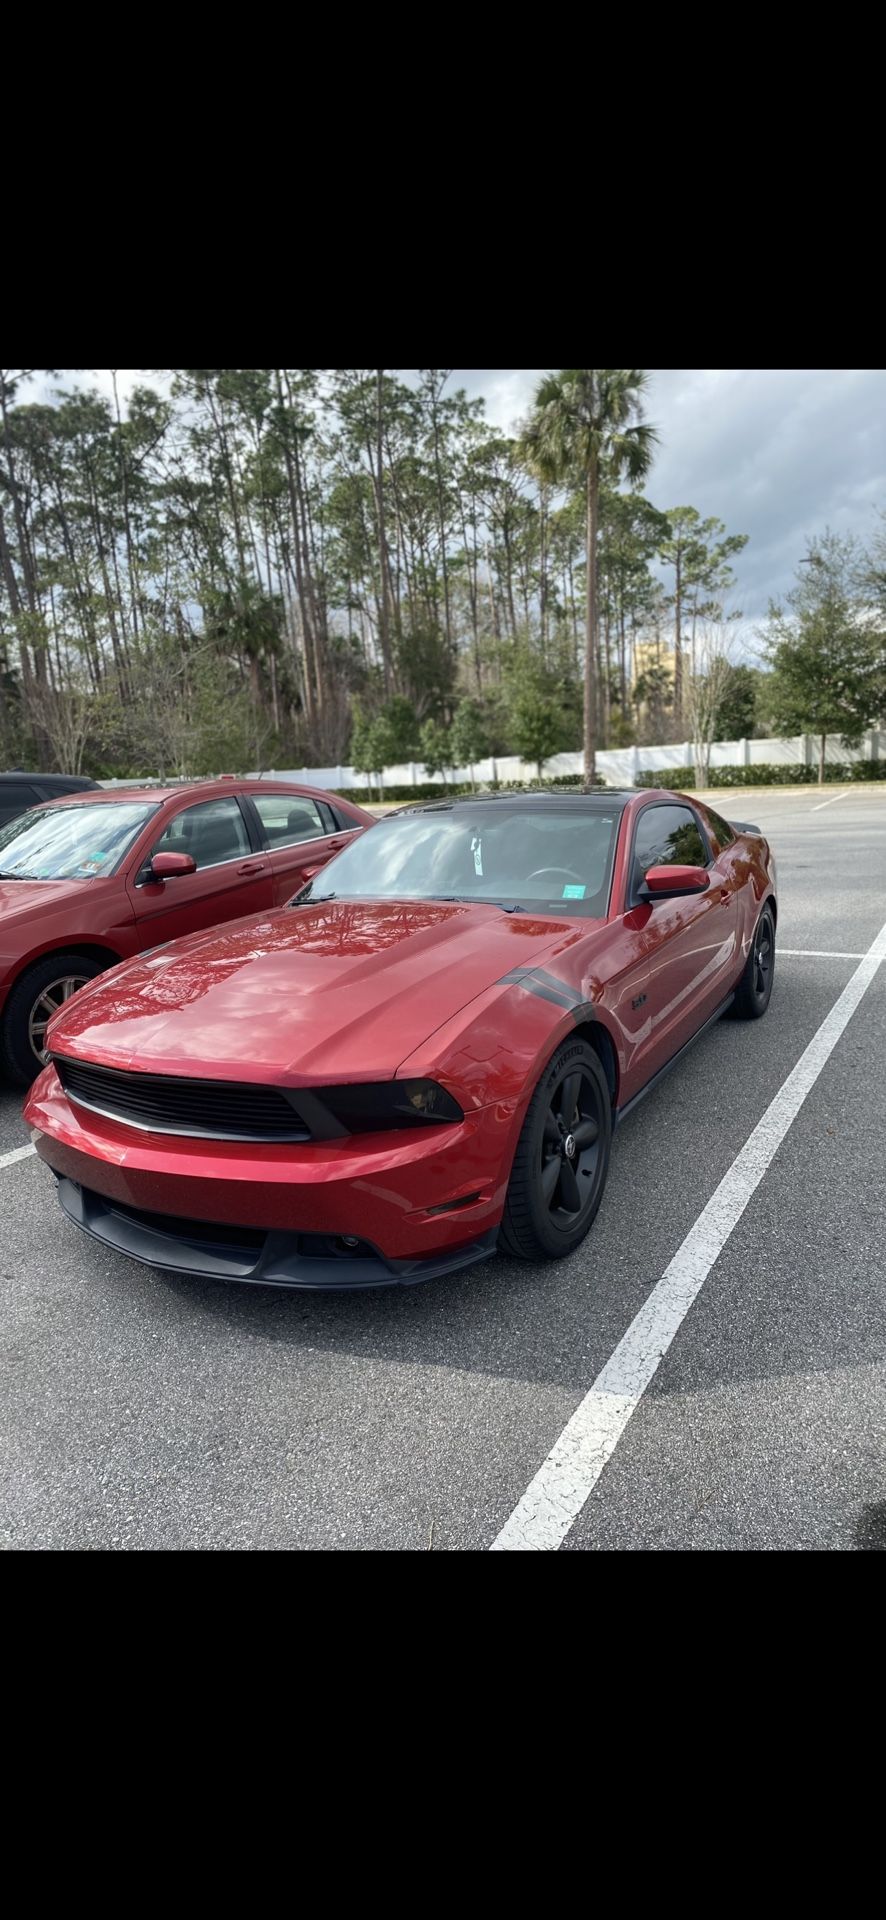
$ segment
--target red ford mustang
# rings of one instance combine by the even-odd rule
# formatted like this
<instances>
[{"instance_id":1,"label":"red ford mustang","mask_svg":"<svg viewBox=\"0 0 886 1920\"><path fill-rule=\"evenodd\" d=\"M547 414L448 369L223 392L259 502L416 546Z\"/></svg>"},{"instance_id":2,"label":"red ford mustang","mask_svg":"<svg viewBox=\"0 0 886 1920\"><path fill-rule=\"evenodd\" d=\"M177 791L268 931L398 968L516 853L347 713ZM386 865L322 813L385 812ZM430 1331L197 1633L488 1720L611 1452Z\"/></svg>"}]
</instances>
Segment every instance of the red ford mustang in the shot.
<instances>
[{"instance_id":1,"label":"red ford mustang","mask_svg":"<svg viewBox=\"0 0 886 1920\"><path fill-rule=\"evenodd\" d=\"M56 1014L48 1034L51 1063L33 1086L25 1111L37 1149L57 1176L62 1208L86 1232L142 1261L190 1274L310 1288L402 1283L442 1274L502 1249L525 1258L556 1258L576 1248L595 1217L606 1181L613 1127L698 1034L728 1007L751 1019L765 1013L772 986L777 905L773 854L757 828L733 828L708 809L673 793L601 793L589 797L543 794L435 803L393 815L338 856L287 908L174 944L117 969Z\"/></svg>"},{"instance_id":2,"label":"red ford mustang","mask_svg":"<svg viewBox=\"0 0 886 1920\"><path fill-rule=\"evenodd\" d=\"M20 1082L30 1081L46 1059L45 1036L49 1017L70 995L119 960L180 936L283 903L356 833L374 824L373 817L348 801L290 783L224 780L168 789L97 790L28 810L0 829L0 1048L7 1071Z\"/></svg>"}]
</instances>

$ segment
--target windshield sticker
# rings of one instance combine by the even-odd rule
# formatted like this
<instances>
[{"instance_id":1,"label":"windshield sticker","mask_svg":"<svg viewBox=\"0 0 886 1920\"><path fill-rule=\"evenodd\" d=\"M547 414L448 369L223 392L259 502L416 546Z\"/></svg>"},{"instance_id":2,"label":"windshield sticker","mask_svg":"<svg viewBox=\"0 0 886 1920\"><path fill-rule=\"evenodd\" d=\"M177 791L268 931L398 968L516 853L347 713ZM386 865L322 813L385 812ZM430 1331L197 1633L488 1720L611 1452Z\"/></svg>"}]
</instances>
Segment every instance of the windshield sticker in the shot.
<instances>
[{"instance_id":1,"label":"windshield sticker","mask_svg":"<svg viewBox=\"0 0 886 1920\"><path fill-rule=\"evenodd\" d=\"M582 885L568 885L564 887L562 895L563 899L584 899L587 891L586 886Z\"/></svg>"},{"instance_id":2,"label":"windshield sticker","mask_svg":"<svg viewBox=\"0 0 886 1920\"><path fill-rule=\"evenodd\" d=\"M474 867L475 875L479 877L483 877L482 853L482 837L476 834L472 839L471 846L471 850L474 860Z\"/></svg>"}]
</instances>

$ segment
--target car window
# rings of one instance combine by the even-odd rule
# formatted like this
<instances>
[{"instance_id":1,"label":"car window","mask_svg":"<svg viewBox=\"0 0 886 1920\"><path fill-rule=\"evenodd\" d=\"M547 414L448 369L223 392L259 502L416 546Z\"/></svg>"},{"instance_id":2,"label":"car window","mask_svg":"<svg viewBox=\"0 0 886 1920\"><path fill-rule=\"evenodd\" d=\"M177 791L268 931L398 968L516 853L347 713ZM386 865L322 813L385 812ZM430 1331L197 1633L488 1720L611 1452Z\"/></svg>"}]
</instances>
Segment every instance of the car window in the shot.
<instances>
[{"instance_id":1,"label":"car window","mask_svg":"<svg viewBox=\"0 0 886 1920\"><path fill-rule=\"evenodd\" d=\"M314 891L350 899L421 899L491 902L585 917L597 917L606 914L619 813L612 809L529 805L516 800L511 805L458 803L388 817L354 840L322 870Z\"/></svg>"},{"instance_id":2,"label":"car window","mask_svg":"<svg viewBox=\"0 0 886 1920\"><path fill-rule=\"evenodd\" d=\"M10 815L20 813L32 806L42 798L41 790L35 786L12 782L1 782L0 787L0 805L5 813Z\"/></svg>"},{"instance_id":3,"label":"car window","mask_svg":"<svg viewBox=\"0 0 886 1920\"><path fill-rule=\"evenodd\" d=\"M182 852L192 857L198 870L249 855L252 851L243 814L236 798L230 797L203 802L181 810L168 824L151 853Z\"/></svg>"},{"instance_id":4,"label":"car window","mask_svg":"<svg viewBox=\"0 0 886 1920\"><path fill-rule=\"evenodd\" d=\"M284 847L325 836L331 829L325 825L316 804L306 797L283 794L252 794L250 797L258 812L269 848Z\"/></svg>"},{"instance_id":5,"label":"car window","mask_svg":"<svg viewBox=\"0 0 886 1920\"><path fill-rule=\"evenodd\" d=\"M733 843L736 837L733 829L723 818L709 808L706 808L707 818L714 835L719 852Z\"/></svg>"},{"instance_id":6,"label":"car window","mask_svg":"<svg viewBox=\"0 0 886 1920\"><path fill-rule=\"evenodd\" d=\"M693 813L685 806L663 805L646 809L641 813L636 831L634 851L634 874L635 884L653 866L686 865L708 866L710 856Z\"/></svg>"},{"instance_id":7,"label":"car window","mask_svg":"<svg viewBox=\"0 0 886 1920\"><path fill-rule=\"evenodd\" d=\"M0 872L14 878L87 880L112 874L156 808L156 804L104 802L93 804L59 803L28 814L0 828Z\"/></svg>"}]
</instances>

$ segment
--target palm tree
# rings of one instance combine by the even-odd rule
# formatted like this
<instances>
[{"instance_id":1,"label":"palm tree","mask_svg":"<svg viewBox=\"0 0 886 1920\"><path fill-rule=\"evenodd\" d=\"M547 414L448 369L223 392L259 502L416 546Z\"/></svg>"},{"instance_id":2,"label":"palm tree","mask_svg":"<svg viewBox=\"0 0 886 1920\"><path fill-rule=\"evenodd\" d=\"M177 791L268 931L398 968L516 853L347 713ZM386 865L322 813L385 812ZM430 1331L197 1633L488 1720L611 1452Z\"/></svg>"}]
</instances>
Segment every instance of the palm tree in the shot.
<instances>
[{"instance_id":1,"label":"palm tree","mask_svg":"<svg viewBox=\"0 0 886 1920\"><path fill-rule=\"evenodd\" d=\"M650 469L658 436L655 428L643 422L643 400L649 380L646 371L629 369L593 370L561 370L540 380L531 415L521 437L521 455L535 475L549 484L584 491L586 503L587 587L583 747L585 791L593 786L595 775L596 727L597 536L601 477L614 483L625 476L633 486L642 482Z\"/></svg>"}]
</instances>

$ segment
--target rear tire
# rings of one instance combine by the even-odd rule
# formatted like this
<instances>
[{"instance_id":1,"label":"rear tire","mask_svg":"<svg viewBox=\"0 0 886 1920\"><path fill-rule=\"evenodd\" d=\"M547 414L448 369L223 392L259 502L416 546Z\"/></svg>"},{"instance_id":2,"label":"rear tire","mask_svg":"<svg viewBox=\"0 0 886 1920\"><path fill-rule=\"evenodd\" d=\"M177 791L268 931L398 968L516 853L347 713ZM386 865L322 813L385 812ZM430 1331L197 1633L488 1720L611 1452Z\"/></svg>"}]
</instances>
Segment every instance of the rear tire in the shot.
<instances>
[{"instance_id":1,"label":"rear tire","mask_svg":"<svg viewBox=\"0 0 886 1920\"><path fill-rule=\"evenodd\" d=\"M571 1253L584 1239L598 1211L607 1179L612 1133L612 1114L609 1090L599 1057L589 1044L577 1036L562 1043L541 1078L530 1101L517 1146L499 1236L500 1250L524 1260L559 1259Z\"/></svg>"},{"instance_id":2,"label":"rear tire","mask_svg":"<svg viewBox=\"0 0 886 1920\"><path fill-rule=\"evenodd\" d=\"M732 1011L737 1018L754 1019L762 1017L768 1007L773 985L775 957L775 922L768 903L763 909L758 920L748 956L734 1000Z\"/></svg>"},{"instance_id":3,"label":"rear tire","mask_svg":"<svg viewBox=\"0 0 886 1920\"><path fill-rule=\"evenodd\" d=\"M28 1086L45 1065L39 1046L47 1022L56 1006L60 1006L80 987L100 975L106 968L98 961L70 951L47 955L23 974L8 997L2 1023L2 1058L9 1077L19 1086Z\"/></svg>"}]
</instances>

